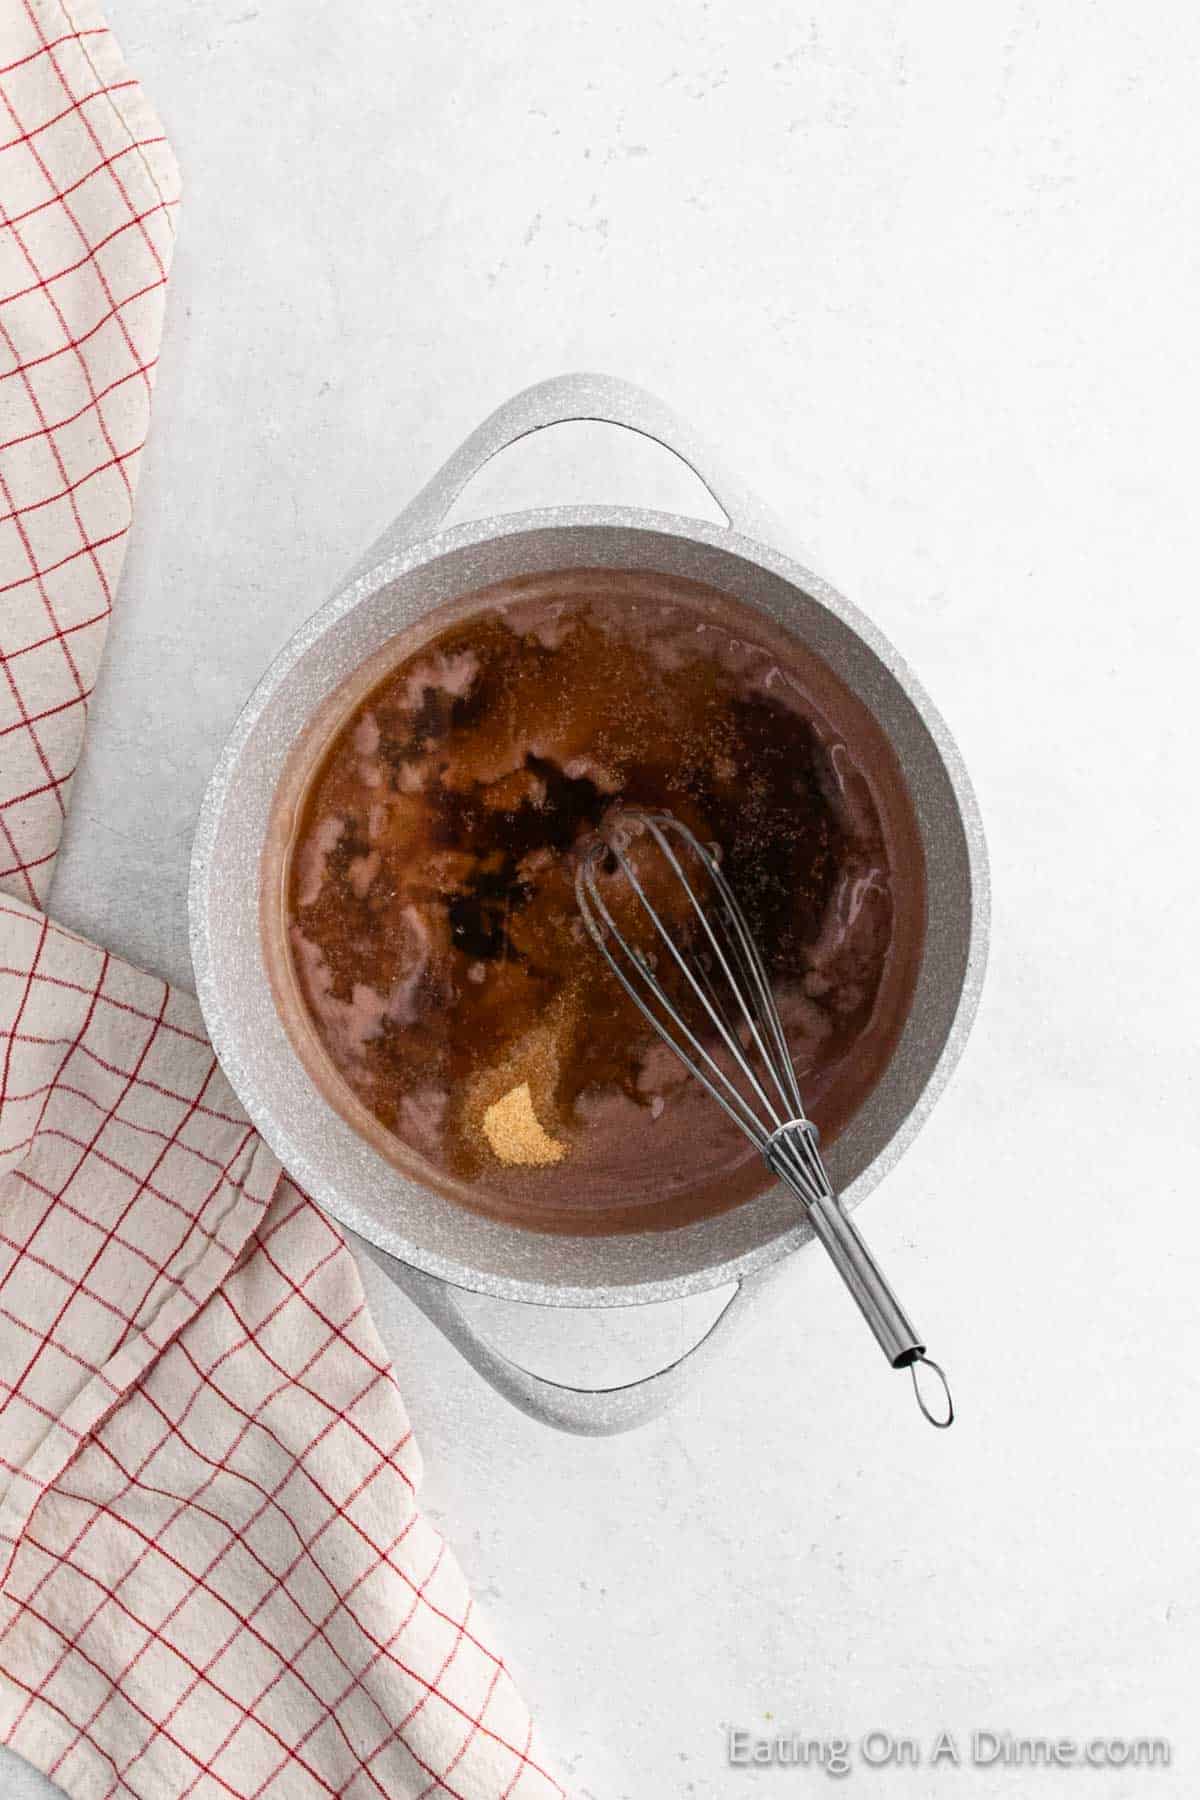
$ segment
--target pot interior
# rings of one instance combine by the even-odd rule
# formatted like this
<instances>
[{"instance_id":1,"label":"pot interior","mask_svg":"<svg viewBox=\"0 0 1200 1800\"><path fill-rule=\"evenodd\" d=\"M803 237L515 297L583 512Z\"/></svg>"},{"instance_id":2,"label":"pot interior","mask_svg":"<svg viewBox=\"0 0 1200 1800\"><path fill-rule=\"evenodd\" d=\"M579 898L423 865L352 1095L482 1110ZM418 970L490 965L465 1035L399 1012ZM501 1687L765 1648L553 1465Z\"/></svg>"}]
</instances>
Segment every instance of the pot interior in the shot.
<instances>
[{"instance_id":1,"label":"pot interior","mask_svg":"<svg viewBox=\"0 0 1200 1800\"><path fill-rule=\"evenodd\" d=\"M851 1205L865 1194L915 1131L965 1032L983 943L978 853L964 822L974 809L952 745L884 641L829 589L774 556L703 525L676 532L651 523L568 523L560 513L548 524L518 519L448 533L433 556L404 552L346 589L309 621L268 672L239 722L216 770L198 835L193 893L193 934L199 991L218 1054L253 1120L296 1178L332 1213L379 1248L460 1285L519 1298L566 1304L620 1304L712 1285L772 1260L809 1234L796 1220L795 1203L777 1188L727 1212L678 1229L608 1236L547 1235L471 1213L385 1159L324 1100L299 1060L276 1013L259 934L259 865L277 788L292 748L318 710L358 668L435 606L512 576L602 566L687 577L760 609L813 650L873 713L897 752L911 792L926 861L927 915L924 952L911 1007L897 1047L878 1085L828 1150L829 1173Z\"/></svg>"}]
</instances>

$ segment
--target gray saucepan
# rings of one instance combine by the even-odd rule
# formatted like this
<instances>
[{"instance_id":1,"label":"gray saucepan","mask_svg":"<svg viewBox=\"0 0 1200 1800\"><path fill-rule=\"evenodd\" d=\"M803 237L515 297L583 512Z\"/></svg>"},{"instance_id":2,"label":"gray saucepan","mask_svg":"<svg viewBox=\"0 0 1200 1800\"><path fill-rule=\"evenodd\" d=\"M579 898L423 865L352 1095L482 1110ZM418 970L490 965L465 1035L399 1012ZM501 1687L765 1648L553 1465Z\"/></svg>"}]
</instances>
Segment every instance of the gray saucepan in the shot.
<instances>
[{"instance_id":1,"label":"gray saucepan","mask_svg":"<svg viewBox=\"0 0 1200 1800\"><path fill-rule=\"evenodd\" d=\"M674 1231L574 1238L526 1231L468 1212L383 1160L322 1098L305 1072L279 1020L266 971L259 930L259 865L274 794L289 752L317 707L373 653L438 603L515 575L580 566L647 570L693 578L758 607L810 646L873 711L899 754L913 795L928 868L927 937L915 997L896 1052L874 1092L828 1151L829 1172L849 1208L858 1204L911 1143L961 1054L977 1004L985 964L988 914L986 851L978 810L959 752L938 712L880 631L837 592L780 549L781 529L688 426L646 391L606 376L568 375L537 384L501 406L467 439L341 586L279 653L242 711L211 775L195 838L190 893L191 941L199 999L219 1059L253 1122L297 1181L372 1253L491 1383L525 1412L563 1429L596 1434L626 1429L662 1409L728 1335L765 1279L813 1234L781 1187L726 1213ZM662 512L594 506L527 511L441 529L442 520L467 483L491 456L532 431L578 419L618 424L667 446L697 473L729 520L727 527ZM732 1283L732 1297L704 1339L669 1367L625 1386L588 1391L551 1382L518 1366L481 1338L455 1297L460 1289L549 1306L608 1307L669 1299Z\"/></svg>"}]
</instances>

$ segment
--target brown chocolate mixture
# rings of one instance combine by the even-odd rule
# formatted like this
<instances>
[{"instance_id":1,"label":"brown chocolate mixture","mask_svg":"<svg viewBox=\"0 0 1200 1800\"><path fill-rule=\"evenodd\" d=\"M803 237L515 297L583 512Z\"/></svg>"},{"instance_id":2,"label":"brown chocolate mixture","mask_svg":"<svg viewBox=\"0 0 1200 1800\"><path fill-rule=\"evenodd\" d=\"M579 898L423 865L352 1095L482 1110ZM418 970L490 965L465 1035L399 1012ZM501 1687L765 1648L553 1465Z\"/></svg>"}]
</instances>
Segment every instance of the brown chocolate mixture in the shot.
<instances>
[{"instance_id":1,"label":"brown chocolate mixture","mask_svg":"<svg viewBox=\"0 0 1200 1800\"><path fill-rule=\"evenodd\" d=\"M331 1094L380 1144L474 1208L544 1230L622 1230L681 1223L743 1200L767 1182L755 1152L649 1031L582 930L572 890L577 850L617 801L671 810L723 851L723 866L751 921L779 997L807 1104L828 1139L846 1122L883 1072L912 995L924 928L923 870L912 806L893 754L871 716L811 653L754 612L693 582L608 571L575 571L505 583L395 662L335 730L298 810L285 887L294 980L329 1064Z\"/></svg>"}]
</instances>

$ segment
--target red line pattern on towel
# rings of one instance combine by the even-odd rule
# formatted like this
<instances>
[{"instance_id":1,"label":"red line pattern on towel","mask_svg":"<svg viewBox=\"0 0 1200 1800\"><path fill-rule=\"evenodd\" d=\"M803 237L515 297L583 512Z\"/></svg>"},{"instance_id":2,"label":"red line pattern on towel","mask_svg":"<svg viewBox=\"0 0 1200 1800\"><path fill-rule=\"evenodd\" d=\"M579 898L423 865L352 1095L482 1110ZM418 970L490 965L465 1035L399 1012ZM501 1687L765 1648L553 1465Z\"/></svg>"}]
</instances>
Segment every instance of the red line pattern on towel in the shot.
<instances>
[{"instance_id":1,"label":"red line pattern on towel","mask_svg":"<svg viewBox=\"0 0 1200 1800\"><path fill-rule=\"evenodd\" d=\"M138 88L126 75L104 25L71 19L59 0L9 0L14 31L6 37L0 80L0 743L0 886L40 905L48 887L128 529L149 412L179 191L173 156Z\"/></svg>"},{"instance_id":2,"label":"red line pattern on towel","mask_svg":"<svg viewBox=\"0 0 1200 1800\"><path fill-rule=\"evenodd\" d=\"M544 1766L525 1705L479 1618L459 1567L417 1504L421 1460L342 1234L289 1179L247 1121L212 1054L194 1000L54 924L43 911L125 547L149 417L179 196L171 148L91 0L0 0L0 115L0 891L0 1231L0 1737L75 1795L303 1800L306 1795L455 1796L460 1800L547 1800L563 1791Z\"/></svg>"}]
</instances>

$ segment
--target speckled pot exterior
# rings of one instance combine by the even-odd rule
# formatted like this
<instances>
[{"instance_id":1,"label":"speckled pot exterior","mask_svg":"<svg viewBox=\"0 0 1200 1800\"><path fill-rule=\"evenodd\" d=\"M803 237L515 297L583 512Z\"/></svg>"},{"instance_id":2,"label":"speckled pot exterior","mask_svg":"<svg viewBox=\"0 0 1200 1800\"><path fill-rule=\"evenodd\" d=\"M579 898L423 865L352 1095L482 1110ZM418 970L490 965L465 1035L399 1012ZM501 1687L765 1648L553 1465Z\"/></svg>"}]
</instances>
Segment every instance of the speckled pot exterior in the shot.
<instances>
[{"instance_id":1,"label":"speckled pot exterior","mask_svg":"<svg viewBox=\"0 0 1200 1800\"><path fill-rule=\"evenodd\" d=\"M986 853L977 807L959 753L943 721L887 639L834 589L764 539L775 530L761 508L719 469L711 451L651 396L605 377L572 375L527 390L485 421L341 588L280 652L239 717L210 780L195 839L190 900L193 957L199 998L221 1064L255 1124L306 1191L380 1254L457 1287L545 1305L608 1306L671 1298L763 1272L812 1236L782 1188L721 1216L670 1232L578 1238L525 1231L465 1211L384 1161L323 1101L292 1050L276 1012L260 949L258 866L276 784L291 748L317 706L380 646L443 601L514 575L583 566L659 571L703 582L758 607L809 645L871 709L893 742L910 783L927 859L930 922L916 996L897 1051L873 1095L828 1153L830 1173L850 1208L876 1185L911 1143L959 1058L975 1011L984 970L988 913ZM731 519L729 529L677 515L613 507L574 507L525 512L439 530L437 524L471 475L497 450L530 431L567 419L606 419L660 440L697 469Z\"/></svg>"}]
</instances>

